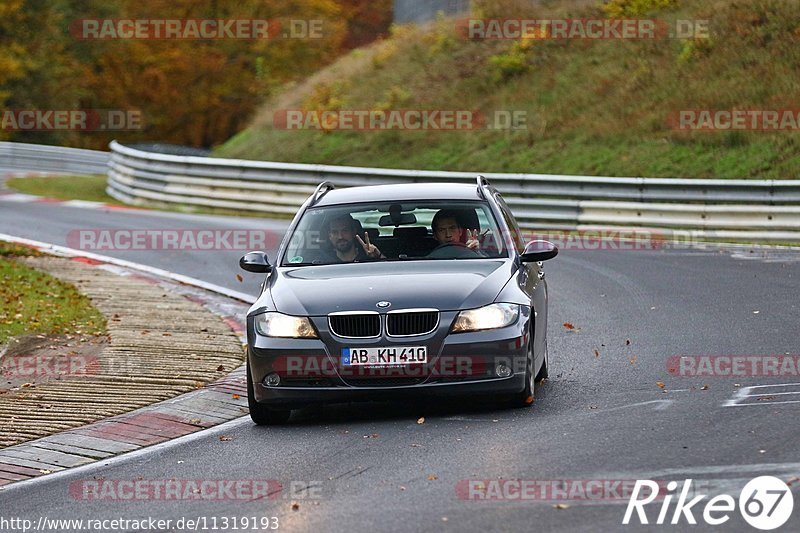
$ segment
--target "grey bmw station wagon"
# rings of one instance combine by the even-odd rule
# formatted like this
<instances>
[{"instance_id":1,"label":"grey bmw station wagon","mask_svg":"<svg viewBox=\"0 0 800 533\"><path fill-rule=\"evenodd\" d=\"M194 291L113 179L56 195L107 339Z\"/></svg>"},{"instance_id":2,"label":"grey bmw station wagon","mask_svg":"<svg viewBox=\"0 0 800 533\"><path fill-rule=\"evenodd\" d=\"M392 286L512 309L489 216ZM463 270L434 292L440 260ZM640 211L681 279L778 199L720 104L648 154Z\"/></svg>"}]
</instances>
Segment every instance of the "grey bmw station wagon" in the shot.
<instances>
[{"instance_id":1,"label":"grey bmw station wagon","mask_svg":"<svg viewBox=\"0 0 800 533\"><path fill-rule=\"evenodd\" d=\"M286 423L293 409L315 404L428 396L479 396L526 406L533 402L535 382L547 377L549 364L547 348L547 287L542 262L556 256L559 250L549 241L524 242L518 225L500 194L480 175L475 184L419 184L385 185L336 189L330 182L321 183L295 216L272 264L264 252L252 251L240 259L241 269L267 275L260 296L247 314L247 379L250 414L256 424Z\"/></svg>"}]
</instances>

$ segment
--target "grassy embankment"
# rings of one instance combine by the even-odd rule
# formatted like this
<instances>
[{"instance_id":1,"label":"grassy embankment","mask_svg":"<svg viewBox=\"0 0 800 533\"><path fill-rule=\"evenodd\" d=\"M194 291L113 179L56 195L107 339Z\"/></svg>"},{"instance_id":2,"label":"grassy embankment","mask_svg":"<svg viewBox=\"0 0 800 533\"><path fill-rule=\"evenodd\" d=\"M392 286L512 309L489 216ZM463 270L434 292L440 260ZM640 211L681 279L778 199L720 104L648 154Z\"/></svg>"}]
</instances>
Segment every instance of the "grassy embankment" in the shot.
<instances>
[{"instance_id":1,"label":"grassy embankment","mask_svg":"<svg viewBox=\"0 0 800 533\"><path fill-rule=\"evenodd\" d=\"M15 257L37 255L35 251L26 247L0 242L0 348L12 337L25 334L91 334L105 331L106 321L97 309L93 307L88 298L77 291L75 287L44 273L28 267L14 260Z\"/></svg>"},{"instance_id":2,"label":"grassy embankment","mask_svg":"<svg viewBox=\"0 0 800 533\"><path fill-rule=\"evenodd\" d=\"M386 40L356 51L267 101L248 128L217 149L218 156L290 162L471 171L522 172L593 175L710 178L796 178L800 170L798 132L678 132L667 123L671 114L685 109L794 109L800 95L800 3L772 0L643 0L627 4L677 4L670 8L621 13L623 18L696 19L710 19L710 39L469 41L461 37L453 21L443 20L423 28L400 27ZM490 114L496 110L520 110L527 113L527 128L515 131L482 130L470 132L416 131L386 131L376 132L289 130L273 128L273 112L287 109L477 109ZM478 17L595 18L613 14L595 2L555 0L538 5L519 12L499 7L495 13L485 9Z\"/></svg>"}]
</instances>

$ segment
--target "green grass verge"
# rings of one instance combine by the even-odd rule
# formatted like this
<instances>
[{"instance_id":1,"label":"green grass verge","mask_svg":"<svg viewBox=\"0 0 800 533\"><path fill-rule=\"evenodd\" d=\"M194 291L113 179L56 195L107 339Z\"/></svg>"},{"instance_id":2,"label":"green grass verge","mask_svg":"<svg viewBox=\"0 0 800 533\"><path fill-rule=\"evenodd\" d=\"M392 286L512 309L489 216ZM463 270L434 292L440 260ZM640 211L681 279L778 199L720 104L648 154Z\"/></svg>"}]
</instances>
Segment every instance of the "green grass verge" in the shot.
<instances>
[{"instance_id":1,"label":"green grass verge","mask_svg":"<svg viewBox=\"0 0 800 533\"><path fill-rule=\"evenodd\" d=\"M353 53L267 100L248 128L215 150L218 156L262 160L382 167L469 171L692 178L796 179L800 171L800 132L692 132L675 130L669 121L681 110L794 109L800 96L797 73L800 68L800 3L781 0L682 0L663 2L643 1L627 4L656 7L624 18L658 18L674 28L676 20L709 19L710 39L469 41L460 36L454 21L444 19L426 27L400 26L389 39ZM469 131L351 131L287 130L273 127L274 112L289 109L320 110L460 109L479 110L491 117L495 111L523 111L527 122L520 130L484 129ZM490 12L491 2L476 2L483 10L478 18L605 18L601 3L554 0L546 2L508 2Z\"/></svg>"},{"instance_id":2,"label":"green grass verge","mask_svg":"<svg viewBox=\"0 0 800 533\"><path fill-rule=\"evenodd\" d=\"M105 193L107 177L103 175L89 175L85 176L22 177L9 179L5 184L10 188L24 193L63 200L78 200L93 201L122 206L126 205ZM231 209L159 203L154 203L146 205L136 206L141 208L194 214L203 214L259 218L264 218L268 215ZM269 218L291 218L280 215L269 215Z\"/></svg>"},{"instance_id":3,"label":"green grass verge","mask_svg":"<svg viewBox=\"0 0 800 533\"><path fill-rule=\"evenodd\" d=\"M77 333L86 334L101 333L106 330L106 321L100 312L94 308L88 298L71 285L63 282L47 274L26 266L13 260L14 257L38 255L35 251L21 246L0 242L0 346L4 345L9 338L25 334L58 334Z\"/></svg>"},{"instance_id":4,"label":"green grass verge","mask_svg":"<svg viewBox=\"0 0 800 533\"><path fill-rule=\"evenodd\" d=\"M8 187L24 193L64 200L71 200L75 199L100 202L118 205L123 205L105 192L106 184L106 175L89 175L86 176L23 177L11 178L5 183Z\"/></svg>"}]
</instances>

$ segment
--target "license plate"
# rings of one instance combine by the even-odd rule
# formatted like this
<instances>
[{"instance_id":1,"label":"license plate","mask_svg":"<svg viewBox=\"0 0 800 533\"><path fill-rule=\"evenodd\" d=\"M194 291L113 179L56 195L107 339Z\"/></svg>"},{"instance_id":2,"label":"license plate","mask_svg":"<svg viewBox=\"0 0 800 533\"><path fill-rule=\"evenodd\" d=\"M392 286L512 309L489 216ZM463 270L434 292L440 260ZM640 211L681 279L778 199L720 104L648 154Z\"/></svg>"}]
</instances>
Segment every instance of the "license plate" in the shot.
<instances>
[{"instance_id":1,"label":"license plate","mask_svg":"<svg viewBox=\"0 0 800 533\"><path fill-rule=\"evenodd\" d=\"M427 362L427 348L423 346L404 347L398 346L396 347L343 348L341 356L342 366L379 365L391 365L418 364Z\"/></svg>"}]
</instances>

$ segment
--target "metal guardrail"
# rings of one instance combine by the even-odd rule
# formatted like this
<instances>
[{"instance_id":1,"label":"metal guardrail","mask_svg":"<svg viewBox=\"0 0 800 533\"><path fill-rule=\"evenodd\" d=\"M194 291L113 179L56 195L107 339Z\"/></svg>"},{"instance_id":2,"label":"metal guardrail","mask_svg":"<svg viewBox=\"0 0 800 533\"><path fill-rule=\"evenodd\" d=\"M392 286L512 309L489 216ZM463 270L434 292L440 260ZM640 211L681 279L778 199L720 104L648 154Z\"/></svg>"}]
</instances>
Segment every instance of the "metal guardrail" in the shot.
<instances>
[{"instance_id":1,"label":"metal guardrail","mask_svg":"<svg viewBox=\"0 0 800 533\"><path fill-rule=\"evenodd\" d=\"M33 144L10 142L0 142L0 170L7 172L36 172L66 174L103 174L107 173L110 156L109 152Z\"/></svg>"},{"instance_id":2,"label":"metal guardrail","mask_svg":"<svg viewBox=\"0 0 800 533\"><path fill-rule=\"evenodd\" d=\"M692 237L763 241L800 242L800 180L735 180L628 178L485 173L486 177L500 190L524 228L544 230L574 230L608 228L647 228L679 233L691 232ZM271 215L292 215L322 181L329 180L340 186L394 183L447 182L474 183L475 173L371 168L283 163L168 155L144 152L112 142L107 192L113 197L130 204L176 204L225 208Z\"/></svg>"},{"instance_id":3,"label":"metal guardrail","mask_svg":"<svg viewBox=\"0 0 800 533\"><path fill-rule=\"evenodd\" d=\"M800 180L705 180L601 177L486 173L486 177L501 191L525 230L596 230L619 228L645 228L692 239L746 240L752 242L800 242ZM161 154L143 151L112 142L108 152L18 143L0 142L0 169L7 172L84 173L108 173L107 192L117 199L130 204L201 206L260 213L266 216L293 215L321 181L330 180L340 186L392 183L449 182L474 183L475 173L371 168L267 162Z\"/></svg>"}]
</instances>

